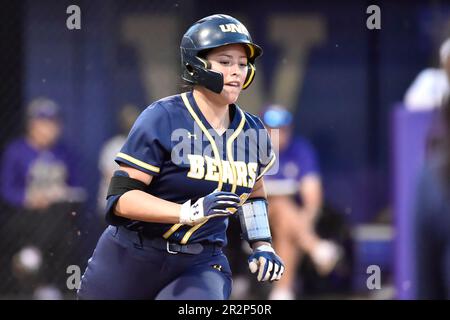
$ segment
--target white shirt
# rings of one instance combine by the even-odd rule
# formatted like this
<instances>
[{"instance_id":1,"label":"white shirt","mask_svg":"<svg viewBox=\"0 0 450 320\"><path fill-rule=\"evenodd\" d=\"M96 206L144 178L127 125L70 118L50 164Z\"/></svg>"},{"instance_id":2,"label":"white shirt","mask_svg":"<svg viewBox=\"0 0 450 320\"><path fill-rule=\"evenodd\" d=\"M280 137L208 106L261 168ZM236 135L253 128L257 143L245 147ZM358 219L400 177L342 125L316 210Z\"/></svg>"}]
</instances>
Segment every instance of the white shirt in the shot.
<instances>
[{"instance_id":1,"label":"white shirt","mask_svg":"<svg viewBox=\"0 0 450 320\"><path fill-rule=\"evenodd\" d=\"M441 106L444 100L445 96L449 94L450 88L447 76L444 69L440 69L428 68L420 72L405 94L404 103L407 109L411 111L423 111L438 108Z\"/></svg>"},{"instance_id":2,"label":"white shirt","mask_svg":"<svg viewBox=\"0 0 450 320\"><path fill-rule=\"evenodd\" d=\"M117 154L125 143L127 137L124 135L117 135L106 141L100 153L99 160L99 169L102 175L101 177L98 194L98 207L100 212L104 214L103 210L106 206L106 199L107 191L109 186L110 180L114 171L119 169L119 166L114 160Z\"/></svg>"}]
</instances>

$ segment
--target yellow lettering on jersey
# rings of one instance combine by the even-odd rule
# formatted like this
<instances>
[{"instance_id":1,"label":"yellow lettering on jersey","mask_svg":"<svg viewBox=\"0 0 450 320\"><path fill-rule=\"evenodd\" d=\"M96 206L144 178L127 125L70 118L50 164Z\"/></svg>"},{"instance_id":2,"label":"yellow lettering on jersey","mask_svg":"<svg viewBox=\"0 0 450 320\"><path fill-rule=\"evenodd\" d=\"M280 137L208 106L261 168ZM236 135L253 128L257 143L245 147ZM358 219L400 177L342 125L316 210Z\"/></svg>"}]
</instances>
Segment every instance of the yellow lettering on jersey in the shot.
<instances>
[{"instance_id":1,"label":"yellow lettering on jersey","mask_svg":"<svg viewBox=\"0 0 450 320\"><path fill-rule=\"evenodd\" d=\"M206 165L206 174L204 178L204 179L210 181L218 181L219 177L218 173L218 169L217 164L216 164L214 159L210 157L206 156L205 155Z\"/></svg>"},{"instance_id":2,"label":"yellow lettering on jersey","mask_svg":"<svg viewBox=\"0 0 450 320\"><path fill-rule=\"evenodd\" d=\"M190 165L190 170L187 175L188 177L196 179L203 179L203 178L205 174L204 161L205 163L204 158L200 155L194 155L190 154L189 153L188 158ZM218 179L214 180L217 181Z\"/></svg>"},{"instance_id":3,"label":"yellow lettering on jersey","mask_svg":"<svg viewBox=\"0 0 450 320\"><path fill-rule=\"evenodd\" d=\"M222 161L223 173L223 182L226 183L232 183L233 179L233 177L231 167L229 162L227 161Z\"/></svg>"},{"instance_id":4,"label":"yellow lettering on jersey","mask_svg":"<svg viewBox=\"0 0 450 320\"><path fill-rule=\"evenodd\" d=\"M249 188L253 188L254 185L256 180L257 167L257 163L250 162L252 163L248 163L248 175L249 177L248 182L248 186Z\"/></svg>"},{"instance_id":5,"label":"yellow lettering on jersey","mask_svg":"<svg viewBox=\"0 0 450 320\"><path fill-rule=\"evenodd\" d=\"M234 163L236 168L237 178L237 185L247 187L247 167L245 162L239 161L235 161Z\"/></svg>"},{"instance_id":6,"label":"yellow lettering on jersey","mask_svg":"<svg viewBox=\"0 0 450 320\"><path fill-rule=\"evenodd\" d=\"M219 179L218 166L215 159L205 156L189 154L188 158L190 165L190 169L187 176L194 179L202 179L210 181L218 181ZM252 162L248 163L240 161L235 161L234 165L236 169L237 179L236 184L240 186L253 188L256 178L257 164ZM223 171L222 182L232 184L234 179L233 177L231 165L229 161L222 160L222 167Z\"/></svg>"}]
</instances>

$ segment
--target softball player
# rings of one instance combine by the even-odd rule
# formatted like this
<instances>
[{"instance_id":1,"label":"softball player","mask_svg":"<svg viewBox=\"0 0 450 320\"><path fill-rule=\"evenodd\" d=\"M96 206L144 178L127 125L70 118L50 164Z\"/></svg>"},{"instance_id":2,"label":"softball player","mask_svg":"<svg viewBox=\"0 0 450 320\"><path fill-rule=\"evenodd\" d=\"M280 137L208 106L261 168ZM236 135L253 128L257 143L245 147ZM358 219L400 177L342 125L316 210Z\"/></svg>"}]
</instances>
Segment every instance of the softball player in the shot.
<instances>
[{"instance_id":1,"label":"softball player","mask_svg":"<svg viewBox=\"0 0 450 320\"><path fill-rule=\"evenodd\" d=\"M229 217L239 217L242 229L242 237L251 244L253 251L248 260L250 271L256 273L259 281L279 280L284 270L284 264L272 249L263 176L276 160L268 135L260 119L244 111L235 103L241 91L249 86L255 74L254 60L262 54L262 49L253 42L245 26L234 18L226 15L213 15L197 21L184 35L181 44L182 78L192 87L191 91L159 100L148 107L137 119L124 145L114 160L121 166L111 180L107 200L107 220L110 225L102 235L84 273L78 295L79 299L228 299L231 292L231 270L222 249L227 243L226 232Z\"/></svg>"}]
</instances>

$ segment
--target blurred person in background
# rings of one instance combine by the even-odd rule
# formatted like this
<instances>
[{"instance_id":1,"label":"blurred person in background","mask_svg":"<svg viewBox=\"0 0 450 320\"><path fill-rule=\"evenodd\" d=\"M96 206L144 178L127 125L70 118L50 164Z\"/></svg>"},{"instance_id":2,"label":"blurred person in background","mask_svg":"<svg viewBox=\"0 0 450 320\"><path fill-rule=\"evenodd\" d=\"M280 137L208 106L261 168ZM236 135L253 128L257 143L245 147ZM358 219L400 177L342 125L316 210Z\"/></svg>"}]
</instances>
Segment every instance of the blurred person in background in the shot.
<instances>
[{"instance_id":1,"label":"blurred person in background","mask_svg":"<svg viewBox=\"0 0 450 320\"><path fill-rule=\"evenodd\" d=\"M443 104L444 99L450 92L450 38L447 38L442 44L439 52L440 64L440 68L427 68L420 72L408 89L404 98L404 103L407 109L413 111L423 111L438 108Z\"/></svg>"},{"instance_id":2,"label":"blurred person in background","mask_svg":"<svg viewBox=\"0 0 450 320\"><path fill-rule=\"evenodd\" d=\"M450 100L448 96L440 112L441 128L439 138L435 133L432 137L432 141L427 150L427 157L419 177L416 200L415 212L415 243L417 295L417 299L450 299Z\"/></svg>"},{"instance_id":3,"label":"blurred person in background","mask_svg":"<svg viewBox=\"0 0 450 320\"><path fill-rule=\"evenodd\" d=\"M45 293L44 297L61 298L61 289L65 287L66 269L69 264L76 264L69 248L74 244L75 221L78 212L76 204L82 202L85 196L84 191L80 188L76 171L76 162L68 147L60 141L62 129L60 107L52 100L41 97L33 100L27 107L26 114L25 135L16 139L8 144L2 156L0 193L2 200L7 206L8 222L3 227L2 233L5 237L5 245L12 254L11 261L2 262L11 264L3 267L5 272L11 270L18 283L15 289L17 294ZM10 247L6 242L10 242Z\"/></svg>"},{"instance_id":4,"label":"blurred person in background","mask_svg":"<svg viewBox=\"0 0 450 320\"><path fill-rule=\"evenodd\" d=\"M102 221L104 221L104 213L106 206L106 199L109 183L113 175L114 171L119 169L119 165L115 162L111 161L118 153L124 144L131 128L141 111L134 105L130 104L126 104L121 107L118 117L118 121L120 132L106 141L102 147L100 152L98 165L101 175L101 180L99 185L98 198L97 197L98 205L98 211L101 216Z\"/></svg>"},{"instance_id":5,"label":"blurred person in background","mask_svg":"<svg viewBox=\"0 0 450 320\"><path fill-rule=\"evenodd\" d=\"M285 277L275 283L269 295L270 300L291 300L296 298L296 277L302 254L307 254L311 259L318 274L323 277L329 274L335 266L341 254L341 248L332 241L321 239L314 229L323 204L323 193L319 166L314 148L305 138L292 135L292 115L284 106L272 105L265 110L262 118L271 135L274 147L279 149L279 168L276 173L267 175L266 187L269 198L269 214L274 240L274 246L286 264Z\"/></svg>"}]
</instances>

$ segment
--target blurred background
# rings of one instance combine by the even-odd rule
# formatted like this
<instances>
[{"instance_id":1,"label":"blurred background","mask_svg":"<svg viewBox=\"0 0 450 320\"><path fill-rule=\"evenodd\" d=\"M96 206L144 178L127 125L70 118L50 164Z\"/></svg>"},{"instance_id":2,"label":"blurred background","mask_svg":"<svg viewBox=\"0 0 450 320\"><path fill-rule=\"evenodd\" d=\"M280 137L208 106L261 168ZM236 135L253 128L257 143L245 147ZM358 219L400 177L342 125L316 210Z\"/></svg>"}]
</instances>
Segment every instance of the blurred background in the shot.
<instances>
[{"instance_id":1,"label":"blurred background","mask_svg":"<svg viewBox=\"0 0 450 320\"><path fill-rule=\"evenodd\" d=\"M276 104L290 113L291 136L302 136L314 154L314 171L319 178L321 191L320 211L312 225L317 236L334 243L340 254L328 271L320 272L312 255L296 264L290 285L292 299L416 299L421 297L419 291L415 219L417 191L422 167L426 164L428 145L449 135L441 123L442 98L449 90L445 68L450 69L450 45L443 46L450 33L450 4L445 1L378 1L380 29L369 29L375 11L366 12L372 1L233 1L208 3L196 0L176 1L99 0L91 1L40 0L36 1L8 1L1 9L0 94L0 146L1 166L0 247L0 299L75 299L67 268L72 265L79 266L82 273L104 226L102 211L105 182L114 168L113 155L120 146L137 114L156 99L181 92L179 44L184 31L195 21L210 14L222 13L234 16L246 25L256 43L262 46L264 54L257 62L257 73L252 86L241 95L239 103L245 110L262 116L268 108ZM229 256L235 275L233 299L268 299L272 288L270 284L255 284L247 269L245 248L241 245L236 226L231 224ZM69 5L78 5L81 15L79 29L70 29L66 26L75 10L67 12ZM448 265L432 273L444 273L440 291L448 299ZM438 253L427 262L440 266ZM294 197L299 195L288 191L286 195Z\"/></svg>"}]
</instances>

